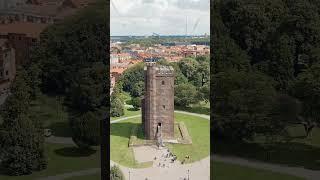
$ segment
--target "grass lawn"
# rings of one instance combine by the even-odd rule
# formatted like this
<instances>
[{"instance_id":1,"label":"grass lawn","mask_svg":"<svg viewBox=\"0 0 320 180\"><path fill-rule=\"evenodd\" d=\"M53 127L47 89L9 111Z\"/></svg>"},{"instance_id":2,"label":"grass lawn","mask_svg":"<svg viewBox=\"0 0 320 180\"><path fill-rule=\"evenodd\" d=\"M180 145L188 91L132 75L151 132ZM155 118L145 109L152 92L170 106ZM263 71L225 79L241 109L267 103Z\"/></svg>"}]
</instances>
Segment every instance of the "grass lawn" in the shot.
<instances>
[{"instance_id":1,"label":"grass lawn","mask_svg":"<svg viewBox=\"0 0 320 180\"><path fill-rule=\"evenodd\" d=\"M111 117L110 120L113 121L111 120L116 120L121 118L133 116L137 115L141 115L141 108L140 110L136 110L134 109L129 107L125 107L124 111L124 115L119 117Z\"/></svg>"},{"instance_id":2,"label":"grass lawn","mask_svg":"<svg viewBox=\"0 0 320 180\"><path fill-rule=\"evenodd\" d=\"M44 128L48 128L53 130L53 134L56 136L66 137L70 137L71 136L71 132L69 128L68 119L68 114L66 106L63 105L63 98L56 97L45 95L40 95L36 100L31 103L30 110L35 115L44 122Z\"/></svg>"},{"instance_id":3,"label":"grass lawn","mask_svg":"<svg viewBox=\"0 0 320 180\"><path fill-rule=\"evenodd\" d=\"M101 178L101 174L99 173L97 174L88 175L82 176L77 176L69 178L64 179L66 180L100 180Z\"/></svg>"},{"instance_id":4,"label":"grass lawn","mask_svg":"<svg viewBox=\"0 0 320 180\"><path fill-rule=\"evenodd\" d=\"M181 145L177 144L173 145L168 145L172 152L176 154L181 161L186 155L190 155L190 162L196 161L208 156L210 149L210 122L207 120L199 117L175 113L175 121L184 121L187 127L193 143L192 145ZM136 126L141 125L141 118L139 117L117 123L111 124L111 151L111 159L116 162L128 167L143 167L150 166L150 163L144 164L139 164L135 161L134 156L132 149L128 147L129 138L131 134L131 130Z\"/></svg>"},{"instance_id":5,"label":"grass lawn","mask_svg":"<svg viewBox=\"0 0 320 180\"><path fill-rule=\"evenodd\" d=\"M100 168L100 152L98 147L96 150L90 151L82 151L75 147L71 146L57 144L53 144L47 143L46 146L46 150L48 158L48 168L44 170L39 172L35 172L30 175L14 177L15 176L10 176L0 175L0 179L11 180L31 180L36 179L41 177L45 177L55 175L82 170L86 170L92 168Z\"/></svg>"},{"instance_id":6,"label":"grass lawn","mask_svg":"<svg viewBox=\"0 0 320 180\"><path fill-rule=\"evenodd\" d=\"M214 161L212 166L213 170L213 175L211 179L218 180L305 180L302 178L296 177L288 175L278 173L274 173L274 172L256 169L247 167L229 164Z\"/></svg>"},{"instance_id":7,"label":"grass lawn","mask_svg":"<svg viewBox=\"0 0 320 180\"><path fill-rule=\"evenodd\" d=\"M293 126L289 128L289 137L286 142L282 137L282 141L279 137L277 141L268 143L261 137L255 139L255 141L245 142L223 142L215 141L214 151L218 154L225 155L234 155L240 157L272 163L279 164L296 167L303 167L307 169L320 170L320 128L314 128L312 133L312 137L304 138L305 133L302 126ZM234 151L235 148L238 151Z\"/></svg>"},{"instance_id":8,"label":"grass lawn","mask_svg":"<svg viewBox=\"0 0 320 180\"><path fill-rule=\"evenodd\" d=\"M189 134L192 138L192 144L190 145L174 144L169 144L168 146L171 150L177 156L179 160L183 160L185 156L189 155L191 160L187 162L193 162L202 159L206 157L210 154L210 122L209 120L194 116L187 115L183 114L175 113L175 120L178 122L183 120L188 130Z\"/></svg>"}]
</instances>

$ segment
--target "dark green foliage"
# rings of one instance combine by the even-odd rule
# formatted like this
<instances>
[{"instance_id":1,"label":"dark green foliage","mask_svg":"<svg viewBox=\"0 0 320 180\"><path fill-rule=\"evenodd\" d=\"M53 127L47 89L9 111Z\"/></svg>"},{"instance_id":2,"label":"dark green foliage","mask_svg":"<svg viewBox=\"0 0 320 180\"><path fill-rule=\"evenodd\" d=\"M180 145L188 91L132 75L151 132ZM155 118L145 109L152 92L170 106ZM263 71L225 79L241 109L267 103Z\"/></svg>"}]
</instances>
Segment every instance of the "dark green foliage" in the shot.
<instances>
[{"instance_id":1,"label":"dark green foliage","mask_svg":"<svg viewBox=\"0 0 320 180\"><path fill-rule=\"evenodd\" d=\"M200 97L202 101L203 100L207 102L209 102L210 98L210 84L206 83L208 84L206 84L203 86L199 88L199 99Z\"/></svg>"},{"instance_id":2,"label":"dark green foliage","mask_svg":"<svg viewBox=\"0 0 320 180\"><path fill-rule=\"evenodd\" d=\"M215 133L221 136L240 139L245 138L249 139L259 133L267 135L285 134L285 128L293 123L301 123L306 126L312 127L318 118L318 110L317 88L318 76L316 72L320 55L319 51L320 45L320 4L313 0L268 0L264 1L254 0L218 0L213 2L213 13L212 17L214 22L212 33L215 51L211 62L212 68L211 79L212 91L211 96L213 103L211 110L215 120Z\"/></svg>"},{"instance_id":3,"label":"dark green foliage","mask_svg":"<svg viewBox=\"0 0 320 180\"><path fill-rule=\"evenodd\" d=\"M113 166L112 168L111 166L110 173L110 180L125 180L124 174L123 173L118 166Z\"/></svg>"},{"instance_id":4,"label":"dark green foliage","mask_svg":"<svg viewBox=\"0 0 320 180\"><path fill-rule=\"evenodd\" d=\"M266 61L258 63L257 62L257 67L259 67L259 69L275 79L277 83L276 88L280 90L287 90L290 84L294 78L294 57L295 45L293 39L291 38L287 35L282 35L278 38L276 38L269 43L267 48L266 49L267 52L266 57Z\"/></svg>"},{"instance_id":5,"label":"dark green foliage","mask_svg":"<svg viewBox=\"0 0 320 180\"><path fill-rule=\"evenodd\" d=\"M215 75L212 80L213 81L214 97L214 102L211 108L215 117L213 121L215 131L220 133L232 139L243 138L251 138L257 132L261 133L265 131L270 127L272 119L267 117L273 105L273 99L276 93L269 79L265 76L259 73L249 73L243 72L229 71L221 73Z\"/></svg>"},{"instance_id":6,"label":"dark green foliage","mask_svg":"<svg viewBox=\"0 0 320 180\"><path fill-rule=\"evenodd\" d=\"M133 105L134 109L139 110L139 109L141 106L141 98L139 97L135 97L131 99L131 104Z\"/></svg>"},{"instance_id":7,"label":"dark green foliage","mask_svg":"<svg viewBox=\"0 0 320 180\"><path fill-rule=\"evenodd\" d=\"M133 97L139 97L143 95L144 89L144 85L145 85L143 81L140 81L135 84L133 86L131 90L130 95Z\"/></svg>"},{"instance_id":8,"label":"dark green foliage","mask_svg":"<svg viewBox=\"0 0 320 180\"><path fill-rule=\"evenodd\" d=\"M106 84L102 82L107 82L107 78L106 78L105 74L107 74L107 70L103 64L96 62L97 63L92 63L92 67L82 68L84 69L79 69L77 76L76 82L70 87L70 93L67 93L68 97L70 97L70 107L80 112L93 111L105 107L108 100L106 92L107 87Z\"/></svg>"},{"instance_id":9,"label":"dark green foliage","mask_svg":"<svg viewBox=\"0 0 320 180\"><path fill-rule=\"evenodd\" d=\"M176 86L175 87L175 95L174 100L175 104L182 107L186 107L190 105L191 104L199 102L200 100L197 95L198 95L197 92L196 87L191 84L180 84Z\"/></svg>"},{"instance_id":10,"label":"dark green foliage","mask_svg":"<svg viewBox=\"0 0 320 180\"><path fill-rule=\"evenodd\" d=\"M42 33L39 48L34 56L40 61L42 70L42 88L45 92L56 93L60 93L64 94L70 91L70 86L73 86L77 78L79 70L85 68L92 67L92 63L97 62L104 63L105 68L108 69L106 60L107 52L105 47L108 43L108 28L106 23L107 21L106 6L102 5L103 1L100 1L101 4L93 5L80 11L77 15L68 18L61 23L50 26Z\"/></svg>"},{"instance_id":11,"label":"dark green foliage","mask_svg":"<svg viewBox=\"0 0 320 180\"><path fill-rule=\"evenodd\" d=\"M119 117L123 115L124 115L124 105L120 98L118 97L112 97L110 102L111 106L110 111L110 116L113 117Z\"/></svg>"},{"instance_id":12,"label":"dark green foliage","mask_svg":"<svg viewBox=\"0 0 320 180\"><path fill-rule=\"evenodd\" d=\"M302 103L302 111L301 115L305 121L320 123L319 121L320 117L320 64L315 64L310 68L306 71L300 74L299 75L292 88L292 94L299 99Z\"/></svg>"},{"instance_id":13,"label":"dark green foliage","mask_svg":"<svg viewBox=\"0 0 320 180\"><path fill-rule=\"evenodd\" d=\"M186 58L179 61L179 67L181 71L186 78L190 79L196 74L198 63L195 59L191 58Z\"/></svg>"},{"instance_id":14,"label":"dark green foliage","mask_svg":"<svg viewBox=\"0 0 320 180\"><path fill-rule=\"evenodd\" d=\"M135 65L126 70L122 75L119 81L122 83L123 90L130 93L132 95L136 95L141 93L143 92L133 92L134 85L137 88L140 88L142 83L144 82L144 63L139 63ZM141 85L136 85L136 84L140 84ZM138 89L134 89L136 90Z\"/></svg>"},{"instance_id":15,"label":"dark green foliage","mask_svg":"<svg viewBox=\"0 0 320 180\"><path fill-rule=\"evenodd\" d=\"M110 62L106 62L107 53L106 46L109 43L107 34L109 30L107 23L107 18L105 2L99 0L96 4L88 6L80 11L75 15L67 18L61 22L48 27L41 35L41 40L38 48L34 50L32 57L32 63L30 69L32 73L32 82L38 86L40 85L42 92L48 94L59 94L66 97L65 103L68 107L70 112L70 125L72 126L73 138L76 143L81 147L87 147L99 144L98 135L99 137L99 123L107 111L109 102L108 93L109 76L107 76ZM41 83L38 83L37 77L41 77Z\"/></svg>"},{"instance_id":16,"label":"dark green foliage","mask_svg":"<svg viewBox=\"0 0 320 180\"><path fill-rule=\"evenodd\" d=\"M162 60L156 63L163 65L172 66L175 71L175 87L182 88L183 84L190 84L191 89L184 88L187 92L184 93L193 93L190 95L185 94L183 95L180 91L176 98L177 102L175 104L184 107L189 106L190 104L198 102L202 100L208 101L209 97L210 70L210 65L209 56L199 56L195 58L185 58L176 63L172 63ZM124 91L129 92L132 97L139 97L143 95L144 89L144 64L140 63L129 68L125 71L118 82L116 86L121 89L121 87ZM177 89L175 92L178 93Z\"/></svg>"},{"instance_id":17,"label":"dark green foliage","mask_svg":"<svg viewBox=\"0 0 320 180\"><path fill-rule=\"evenodd\" d=\"M71 126L73 131L73 135L72 137L73 141L77 144L78 147L86 149L90 148L90 146L95 146L100 144L100 120L103 118L102 113L95 111L89 111L87 112L82 114L76 115L73 116L73 120L71 122Z\"/></svg>"},{"instance_id":18,"label":"dark green foliage","mask_svg":"<svg viewBox=\"0 0 320 180\"><path fill-rule=\"evenodd\" d=\"M11 88L11 94L7 99L0 112L3 119L3 122L0 127L0 159L2 159L2 168L10 175L19 175L30 174L35 170L41 170L47 167L47 163L44 151L44 133L41 121L35 118L34 115L30 114L29 109L31 98L31 90L27 83L30 82L28 74L22 70L18 70L16 79Z\"/></svg>"}]
</instances>

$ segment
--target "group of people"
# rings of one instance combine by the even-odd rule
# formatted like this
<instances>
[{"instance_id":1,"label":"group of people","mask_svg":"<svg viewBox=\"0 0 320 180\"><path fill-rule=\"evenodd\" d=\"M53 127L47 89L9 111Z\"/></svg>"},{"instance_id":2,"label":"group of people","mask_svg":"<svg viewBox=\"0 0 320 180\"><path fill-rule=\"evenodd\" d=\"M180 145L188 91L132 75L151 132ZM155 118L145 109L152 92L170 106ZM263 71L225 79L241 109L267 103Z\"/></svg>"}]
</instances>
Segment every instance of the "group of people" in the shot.
<instances>
[{"instance_id":1,"label":"group of people","mask_svg":"<svg viewBox=\"0 0 320 180\"><path fill-rule=\"evenodd\" d=\"M164 161L167 161L165 160L170 159L170 162L173 163L177 160L177 156L170 152L170 150L167 150L167 152L161 155L163 156L160 157L165 158ZM166 167L165 163L163 163L159 162L158 167L164 167L162 168ZM154 160L157 160L157 157L155 157ZM168 165L167 167L169 167Z\"/></svg>"},{"instance_id":2,"label":"group of people","mask_svg":"<svg viewBox=\"0 0 320 180\"><path fill-rule=\"evenodd\" d=\"M170 151L168 148L167 152L163 153L161 156L162 158L166 158L164 160L165 162L168 158L170 162L170 163L174 163L177 159L177 156L171 152ZM182 164L183 164L188 160L190 160L190 156L189 155L185 156L185 157L181 163ZM166 165L165 163L159 162L158 167L164 167L162 168L166 167ZM157 157L155 157L154 160L157 160ZM170 166L168 165L167 165L168 168Z\"/></svg>"}]
</instances>

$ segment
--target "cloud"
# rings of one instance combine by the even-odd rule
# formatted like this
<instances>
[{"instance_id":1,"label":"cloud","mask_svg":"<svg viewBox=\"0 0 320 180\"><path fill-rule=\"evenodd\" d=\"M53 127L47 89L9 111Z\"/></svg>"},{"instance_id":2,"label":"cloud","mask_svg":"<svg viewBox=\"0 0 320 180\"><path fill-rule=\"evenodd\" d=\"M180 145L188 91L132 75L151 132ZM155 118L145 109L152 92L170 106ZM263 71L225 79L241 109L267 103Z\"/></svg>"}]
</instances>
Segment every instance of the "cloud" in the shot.
<instances>
[{"instance_id":1,"label":"cloud","mask_svg":"<svg viewBox=\"0 0 320 180\"><path fill-rule=\"evenodd\" d=\"M188 30L189 33L193 32L193 34L200 34L209 33L210 29L210 11L209 0L112 0L111 9L111 35L150 35L154 32L160 34L166 35L171 34L185 34L186 24L186 20L187 18Z\"/></svg>"}]
</instances>

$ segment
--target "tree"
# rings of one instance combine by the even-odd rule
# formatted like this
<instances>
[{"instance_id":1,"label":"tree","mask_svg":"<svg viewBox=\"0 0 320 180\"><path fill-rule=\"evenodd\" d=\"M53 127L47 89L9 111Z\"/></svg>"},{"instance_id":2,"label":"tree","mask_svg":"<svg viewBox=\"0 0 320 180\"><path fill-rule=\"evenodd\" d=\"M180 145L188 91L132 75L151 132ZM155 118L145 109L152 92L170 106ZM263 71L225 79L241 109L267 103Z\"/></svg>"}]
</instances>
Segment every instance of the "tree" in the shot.
<instances>
[{"instance_id":1,"label":"tree","mask_svg":"<svg viewBox=\"0 0 320 180\"><path fill-rule=\"evenodd\" d=\"M107 33L109 28L107 23L105 23L107 20L106 8L103 1L100 0L96 3L85 8L80 11L75 15L62 21L62 22L49 27L41 33L40 38L41 40L38 46L39 49L35 52L33 60L40 63L41 71L42 90L46 93L62 94L66 94L77 79L79 70L90 67L96 62L103 63L106 69L109 69L109 62L106 62L107 51L105 46L109 43Z\"/></svg>"},{"instance_id":2,"label":"tree","mask_svg":"<svg viewBox=\"0 0 320 180\"><path fill-rule=\"evenodd\" d=\"M226 33L228 30L223 23L221 16L219 13L219 7L217 1L214 1L214 4L215 10L213 10L214 17L215 21L215 23L213 23L213 41L215 42L213 45L214 48L216 53L212 57L211 61L210 61L213 69L213 73L217 73L220 72L225 71L231 68L239 70L248 70L250 67L250 58L246 52L240 48L238 44Z\"/></svg>"},{"instance_id":3,"label":"tree","mask_svg":"<svg viewBox=\"0 0 320 180\"><path fill-rule=\"evenodd\" d=\"M96 111L88 111L88 112L73 116L73 121L71 121L71 127L73 132L72 134L72 138L75 143L78 147L86 149L90 148L91 146L95 146L100 144L100 130L99 132L100 126L100 120L103 118L102 113L100 113Z\"/></svg>"},{"instance_id":4,"label":"tree","mask_svg":"<svg viewBox=\"0 0 320 180\"><path fill-rule=\"evenodd\" d=\"M287 11L286 7L282 0L267 0L263 1L255 0L234 0L232 1L219 1L221 4L221 9L219 9L223 21L229 31L230 35L242 49L247 51L254 59L259 57L259 49L261 48L268 38L268 35L274 33L280 25L284 18Z\"/></svg>"},{"instance_id":5,"label":"tree","mask_svg":"<svg viewBox=\"0 0 320 180\"><path fill-rule=\"evenodd\" d=\"M126 70L124 72L119 80L120 83L122 83L123 89L125 91L131 93L129 94L133 94L137 93L132 91L135 85L139 83L144 82L144 65L143 63L139 63L135 65L134 65ZM141 87L140 84L139 87Z\"/></svg>"},{"instance_id":6,"label":"tree","mask_svg":"<svg viewBox=\"0 0 320 180\"><path fill-rule=\"evenodd\" d=\"M70 89L67 93L69 100L69 106L75 111L81 112L94 111L101 109L106 108L108 99L106 92L107 88L107 79L105 75L107 72L106 66L101 63L95 62L97 63L91 63L91 67L81 69L73 75L76 77L72 83L70 83Z\"/></svg>"},{"instance_id":7,"label":"tree","mask_svg":"<svg viewBox=\"0 0 320 180\"><path fill-rule=\"evenodd\" d=\"M210 98L210 87L209 85L211 84L205 84L205 85L199 88L199 97L203 100L207 102L209 102Z\"/></svg>"},{"instance_id":8,"label":"tree","mask_svg":"<svg viewBox=\"0 0 320 180\"><path fill-rule=\"evenodd\" d=\"M139 97L143 95L144 89L144 81L140 81L135 84L133 86L132 91L131 89L130 95L133 97Z\"/></svg>"},{"instance_id":9,"label":"tree","mask_svg":"<svg viewBox=\"0 0 320 180\"><path fill-rule=\"evenodd\" d=\"M3 122L0 127L0 158L2 161L2 166L7 173L11 175L18 175L31 174L35 170L40 170L46 168L47 162L45 158L44 150L43 146L44 142L44 135L42 125L37 119L31 119L33 118L28 109L29 109L31 97L31 90L27 83L28 81L28 76L26 72L22 70L18 70L16 78L11 88L11 94L7 99L1 110L1 115L3 119Z\"/></svg>"},{"instance_id":10,"label":"tree","mask_svg":"<svg viewBox=\"0 0 320 180\"><path fill-rule=\"evenodd\" d=\"M110 105L111 103L110 113L111 117L119 117L123 115L124 115L124 106L122 102L119 97L112 97L111 100Z\"/></svg>"},{"instance_id":11,"label":"tree","mask_svg":"<svg viewBox=\"0 0 320 180\"><path fill-rule=\"evenodd\" d=\"M251 139L256 134L270 135L283 131L285 127L279 125L275 126L274 121L278 121L273 119L271 115L273 107L274 107L277 94L270 79L261 73L255 72L239 72L234 70L232 71L222 72L215 75L212 80L213 82L212 90L213 102L211 110L213 115L214 132L218 135L222 137L234 140Z\"/></svg>"},{"instance_id":12,"label":"tree","mask_svg":"<svg viewBox=\"0 0 320 180\"><path fill-rule=\"evenodd\" d=\"M308 136L314 127L318 125L319 127L320 111L320 90L319 92L320 86L320 64L315 64L309 69L301 73L297 78L297 79L293 85L291 93L297 98L301 101L302 105L301 117L299 119L301 123L305 126L306 134Z\"/></svg>"},{"instance_id":13,"label":"tree","mask_svg":"<svg viewBox=\"0 0 320 180\"><path fill-rule=\"evenodd\" d=\"M139 109L141 106L141 98L137 97L134 97L134 99L133 97L131 101L134 108L134 109L139 110Z\"/></svg>"},{"instance_id":14,"label":"tree","mask_svg":"<svg viewBox=\"0 0 320 180\"><path fill-rule=\"evenodd\" d=\"M284 34L279 37L272 39L266 51L267 51L266 60L267 58L269 59L265 61L267 64L267 69L260 69L264 72L270 76L274 78L274 79L278 84L276 88L283 91L286 91L289 87L294 78L295 69L294 68L295 54L295 49L296 47L294 42L288 35Z\"/></svg>"},{"instance_id":15,"label":"tree","mask_svg":"<svg viewBox=\"0 0 320 180\"><path fill-rule=\"evenodd\" d=\"M189 80L193 78L192 77L196 74L197 68L197 67L199 64L195 59L191 58L185 58L178 62L179 66L179 67L184 76Z\"/></svg>"},{"instance_id":16,"label":"tree","mask_svg":"<svg viewBox=\"0 0 320 180\"><path fill-rule=\"evenodd\" d=\"M124 180L125 178L122 171L121 171L119 167L114 165L114 166L111 167L110 172L110 180Z\"/></svg>"},{"instance_id":17,"label":"tree","mask_svg":"<svg viewBox=\"0 0 320 180\"><path fill-rule=\"evenodd\" d=\"M175 85L174 92L175 90L174 100L176 105L183 107L187 107L191 104L199 102L199 100L197 96L197 92L196 87L191 84L180 84L176 86Z\"/></svg>"}]
</instances>

